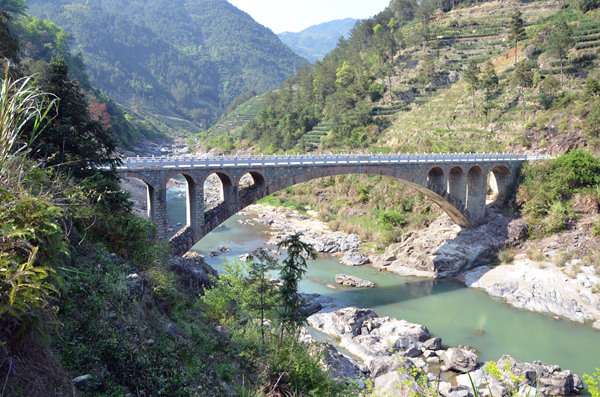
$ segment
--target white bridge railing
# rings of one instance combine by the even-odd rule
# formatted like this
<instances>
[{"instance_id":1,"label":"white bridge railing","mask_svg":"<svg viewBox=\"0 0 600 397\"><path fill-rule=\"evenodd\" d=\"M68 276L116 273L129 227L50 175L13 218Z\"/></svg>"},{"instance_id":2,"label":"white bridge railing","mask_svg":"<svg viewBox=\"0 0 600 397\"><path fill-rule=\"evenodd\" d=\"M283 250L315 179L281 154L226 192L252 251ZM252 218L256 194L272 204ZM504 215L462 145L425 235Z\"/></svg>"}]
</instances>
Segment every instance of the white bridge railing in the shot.
<instances>
[{"instance_id":1,"label":"white bridge railing","mask_svg":"<svg viewBox=\"0 0 600 397\"><path fill-rule=\"evenodd\" d=\"M207 156L201 157L192 155L145 157L131 157L125 158L122 165L116 168L120 170L130 170L152 168L213 168L236 167L252 167L305 166L355 165L366 164L407 164L422 163L426 164L443 163L502 162L518 162L550 159L551 155L531 155L527 154L517 155L495 153L485 153L467 154L460 154L325 154L250 156Z\"/></svg>"}]
</instances>

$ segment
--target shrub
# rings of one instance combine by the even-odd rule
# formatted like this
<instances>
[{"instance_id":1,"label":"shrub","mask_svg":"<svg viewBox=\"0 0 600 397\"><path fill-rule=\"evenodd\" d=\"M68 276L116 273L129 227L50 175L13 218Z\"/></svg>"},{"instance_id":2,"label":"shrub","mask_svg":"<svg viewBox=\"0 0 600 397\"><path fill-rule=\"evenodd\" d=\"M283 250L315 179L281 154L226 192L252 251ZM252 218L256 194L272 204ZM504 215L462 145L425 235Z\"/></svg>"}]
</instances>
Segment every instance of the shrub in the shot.
<instances>
[{"instance_id":1,"label":"shrub","mask_svg":"<svg viewBox=\"0 0 600 397\"><path fill-rule=\"evenodd\" d=\"M579 0L578 6L581 11L586 12L600 7L600 0Z\"/></svg>"},{"instance_id":2,"label":"shrub","mask_svg":"<svg viewBox=\"0 0 600 397\"><path fill-rule=\"evenodd\" d=\"M402 213L392 210L384 211L379 214L378 218L378 222L381 226L382 229L387 231L392 230L397 227L402 226L406 224L406 220L404 218Z\"/></svg>"},{"instance_id":3,"label":"shrub","mask_svg":"<svg viewBox=\"0 0 600 397\"><path fill-rule=\"evenodd\" d=\"M595 374L591 375L585 374L583 375L583 379L587 385L588 389L589 392L592 397L600 397L600 389L599 385L600 379L600 369L596 368L596 370Z\"/></svg>"}]
</instances>

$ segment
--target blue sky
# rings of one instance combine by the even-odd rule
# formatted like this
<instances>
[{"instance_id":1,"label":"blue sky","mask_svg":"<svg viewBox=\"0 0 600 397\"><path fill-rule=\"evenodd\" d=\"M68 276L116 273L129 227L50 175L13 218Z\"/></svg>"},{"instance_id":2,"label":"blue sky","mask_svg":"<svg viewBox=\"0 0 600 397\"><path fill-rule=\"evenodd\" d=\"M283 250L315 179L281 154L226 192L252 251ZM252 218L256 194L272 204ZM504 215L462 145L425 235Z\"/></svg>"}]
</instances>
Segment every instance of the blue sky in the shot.
<instances>
[{"instance_id":1,"label":"blue sky","mask_svg":"<svg viewBox=\"0 0 600 397\"><path fill-rule=\"evenodd\" d=\"M391 0L227 0L232 4L251 15L257 22L269 28L275 33L280 33L285 31L298 32L310 26L333 20L351 17L351 18L362 19L370 17L380 12L389 4Z\"/></svg>"}]
</instances>

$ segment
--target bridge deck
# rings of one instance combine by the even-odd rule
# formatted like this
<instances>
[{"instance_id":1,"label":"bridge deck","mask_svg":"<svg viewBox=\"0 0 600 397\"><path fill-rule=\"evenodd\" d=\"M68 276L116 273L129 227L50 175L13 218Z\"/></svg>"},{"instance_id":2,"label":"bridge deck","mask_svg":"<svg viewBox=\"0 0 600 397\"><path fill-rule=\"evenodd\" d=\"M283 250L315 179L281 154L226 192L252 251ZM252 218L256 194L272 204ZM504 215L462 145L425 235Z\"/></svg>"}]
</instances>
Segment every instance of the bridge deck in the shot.
<instances>
[{"instance_id":1,"label":"bridge deck","mask_svg":"<svg viewBox=\"0 0 600 397\"><path fill-rule=\"evenodd\" d=\"M302 166L321 166L367 164L420 164L459 163L504 162L518 162L550 159L550 155L520 155L484 153L480 154L348 154L296 155L248 156L206 156L200 157L192 155L145 157L129 157L124 160L122 165L116 169L121 170L127 170L151 168L211 168L234 167L253 167Z\"/></svg>"}]
</instances>

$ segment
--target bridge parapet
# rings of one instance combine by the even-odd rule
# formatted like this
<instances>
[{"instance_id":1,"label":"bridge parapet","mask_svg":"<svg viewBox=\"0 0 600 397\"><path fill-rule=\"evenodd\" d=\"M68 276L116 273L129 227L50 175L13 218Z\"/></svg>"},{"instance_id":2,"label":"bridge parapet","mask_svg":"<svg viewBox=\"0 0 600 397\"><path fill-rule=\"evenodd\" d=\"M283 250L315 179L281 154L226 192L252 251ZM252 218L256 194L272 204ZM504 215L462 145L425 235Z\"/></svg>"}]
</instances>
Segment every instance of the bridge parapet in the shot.
<instances>
[{"instance_id":1,"label":"bridge parapet","mask_svg":"<svg viewBox=\"0 0 600 397\"><path fill-rule=\"evenodd\" d=\"M234 214L264 197L290 186L323 177L348 174L362 174L379 175L397 178L424 194L446 211L455 222L464 227L484 222L488 175L491 189L501 193L515 180L522 162L549 159L548 155L516 155L492 153L464 154L348 154L196 157L188 156L137 157L127 158L117 170L123 176L138 178L146 183L148 190L148 217L157 223L159 238L167 238L169 228L166 210L166 183L173 176L182 173L188 184L187 215L187 225L170 240L177 254L182 254L201 238ZM210 174L217 174L223 186L222 203L207 211L204 202L204 182ZM240 188L240 178L248 173L254 178L254 185Z\"/></svg>"}]
</instances>

